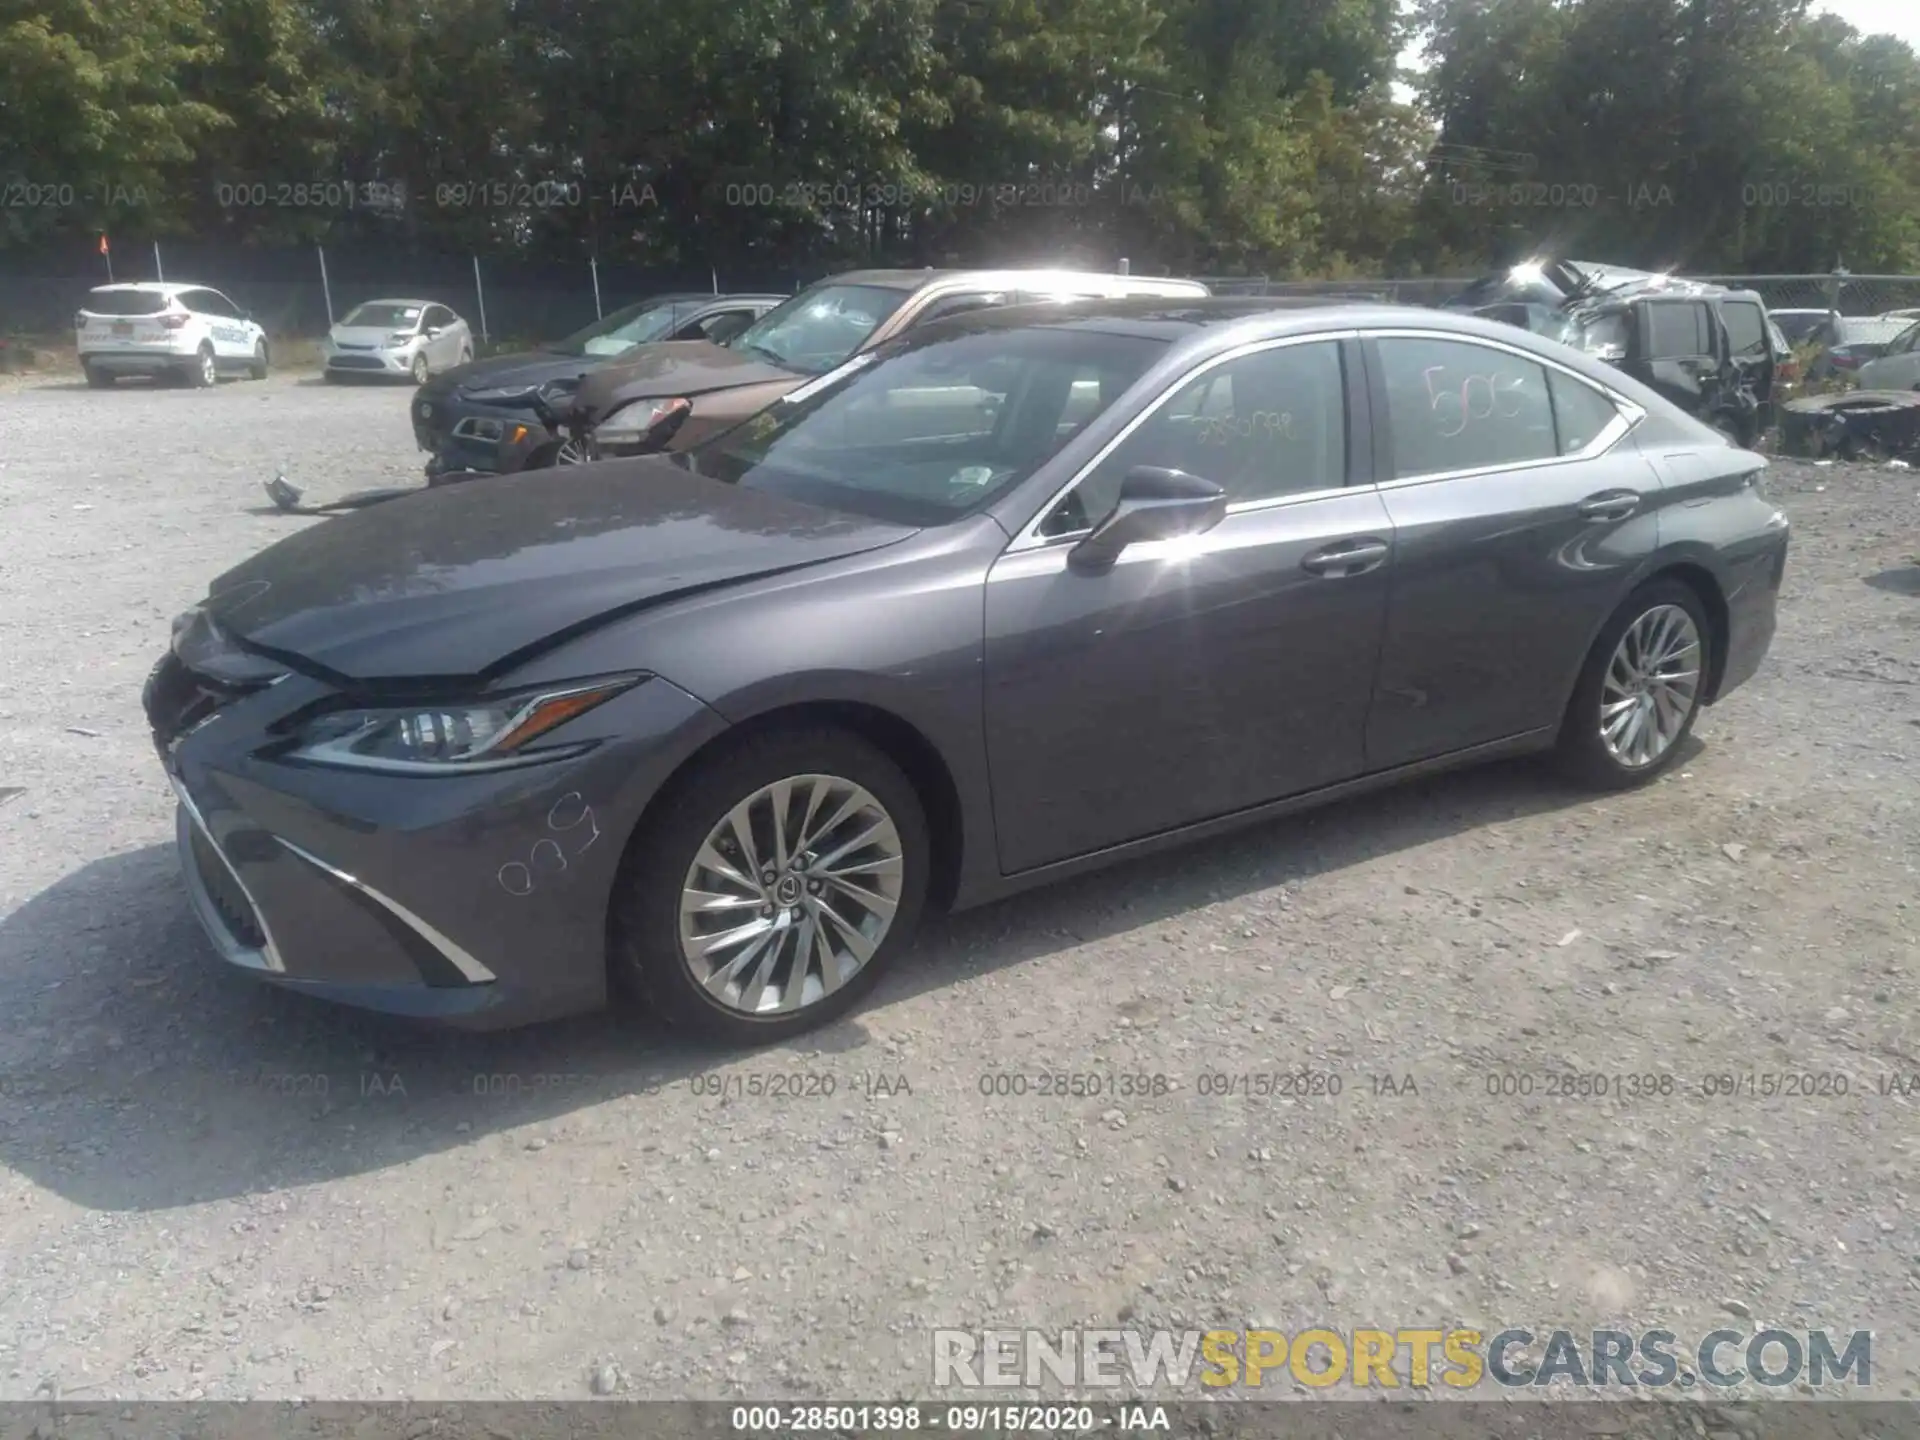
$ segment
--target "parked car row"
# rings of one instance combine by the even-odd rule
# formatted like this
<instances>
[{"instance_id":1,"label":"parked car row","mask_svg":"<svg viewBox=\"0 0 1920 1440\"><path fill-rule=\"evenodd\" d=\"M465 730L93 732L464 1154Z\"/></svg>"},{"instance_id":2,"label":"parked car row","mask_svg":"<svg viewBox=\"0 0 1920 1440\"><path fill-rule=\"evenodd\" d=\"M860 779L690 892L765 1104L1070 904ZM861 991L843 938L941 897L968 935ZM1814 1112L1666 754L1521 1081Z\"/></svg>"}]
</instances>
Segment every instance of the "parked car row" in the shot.
<instances>
[{"instance_id":1,"label":"parked car row","mask_svg":"<svg viewBox=\"0 0 1920 1440\"><path fill-rule=\"evenodd\" d=\"M589 1009L624 991L670 1021L739 1044L768 1042L828 1022L858 1002L910 945L920 918L1440 768L1539 751L1601 790L1644 784L1680 760L1698 714L1754 675L1771 643L1789 528L1761 485L1766 461L1679 404L1726 373L1642 381L1633 364L1730 358L1726 296L1696 354L1673 355L1695 297L1597 306L1569 343L1474 315L1370 304L1210 298L1197 286L1048 272L862 272L804 291L733 336L645 344L507 417L569 412L589 441L632 408L639 455L447 485L302 529L215 580L148 679L144 705L178 800L178 849L192 908L228 963L309 995L471 1027L508 1026Z\"/></svg>"}]
</instances>

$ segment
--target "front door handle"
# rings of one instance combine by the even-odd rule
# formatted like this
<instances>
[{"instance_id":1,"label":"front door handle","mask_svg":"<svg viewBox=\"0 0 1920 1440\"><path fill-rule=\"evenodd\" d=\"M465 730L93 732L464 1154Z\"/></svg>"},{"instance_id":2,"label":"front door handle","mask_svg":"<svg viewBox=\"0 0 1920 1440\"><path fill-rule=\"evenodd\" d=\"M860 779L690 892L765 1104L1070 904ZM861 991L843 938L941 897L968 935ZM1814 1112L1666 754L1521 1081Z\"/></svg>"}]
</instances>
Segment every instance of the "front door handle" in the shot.
<instances>
[{"instance_id":1,"label":"front door handle","mask_svg":"<svg viewBox=\"0 0 1920 1440\"><path fill-rule=\"evenodd\" d=\"M1637 492L1622 490L1602 493L1589 498L1578 505L1578 514L1585 519L1615 521L1626 519L1635 513L1639 507L1641 498Z\"/></svg>"},{"instance_id":2,"label":"front door handle","mask_svg":"<svg viewBox=\"0 0 1920 1440\"><path fill-rule=\"evenodd\" d=\"M1386 542L1372 538L1340 542L1309 554L1300 561L1302 568L1312 574L1326 578L1341 578L1361 574L1376 569L1386 560L1390 548Z\"/></svg>"}]
</instances>

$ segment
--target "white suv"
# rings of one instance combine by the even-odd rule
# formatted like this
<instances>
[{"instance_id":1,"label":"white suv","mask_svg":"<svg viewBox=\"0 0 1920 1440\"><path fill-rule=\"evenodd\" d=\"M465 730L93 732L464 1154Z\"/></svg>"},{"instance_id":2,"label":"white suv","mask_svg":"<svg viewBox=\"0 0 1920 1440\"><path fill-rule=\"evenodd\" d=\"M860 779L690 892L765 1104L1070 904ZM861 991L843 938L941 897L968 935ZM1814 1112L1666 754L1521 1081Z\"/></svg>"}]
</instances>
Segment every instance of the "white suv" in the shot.
<instances>
[{"instance_id":1,"label":"white suv","mask_svg":"<svg viewBox=\"0 0 1920 1440\"><path fill-rule=\"evenodd\" d=\"M212 387L222 373L264 378L269 371L266 332L227 296L204 286L166 282L131 282L94 287L74 319L79 359L90 386L109 387L120 376L132 374L181 378L198 387Z\"/></svg>"}]
</instances>

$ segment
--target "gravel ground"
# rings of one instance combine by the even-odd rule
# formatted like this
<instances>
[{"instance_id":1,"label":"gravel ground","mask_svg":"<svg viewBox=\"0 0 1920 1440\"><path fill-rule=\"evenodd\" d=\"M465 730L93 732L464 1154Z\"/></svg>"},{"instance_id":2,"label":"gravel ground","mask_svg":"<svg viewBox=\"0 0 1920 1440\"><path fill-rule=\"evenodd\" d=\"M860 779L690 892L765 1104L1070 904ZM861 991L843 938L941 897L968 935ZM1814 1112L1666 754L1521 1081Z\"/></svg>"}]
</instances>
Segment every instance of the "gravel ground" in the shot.
<instances>
[{"instance_id":1,"label":"gravel ground","mask_svg":"<svg viewBox=\"0 0 1920 1440\"><path fill-rule=\"evenodd\" d=\"M139 686L179 612L216 573L305 521L269 511L259 485L284 461L293 482L330 494L417 476L402 390L324 387L306 376L199 391L15 381L0 391L0 1239L0 1398L828 1397L930 1392L931 1326L1216 1324L1663 1326L1691 1339L1722 1326L1873 1328L1875 1395L1914 1396L1920 1299L1914 878L1920 857L1920 481L1915 472L1779 463L1770 488L1796 525L1780 634L1763 675L1706 717L1684 765L1650 790L1595 801L1518 764L1440 779L937 923L864 1011L822 1036L747 1058L707 1052L607 1016L501 1037L427 1033L263 990L218 966L187 911L170 846L172 803L139 714ZM1145 1096L983 1096L982 1081L1046 1071L1150 1077ZM1200 1078L1308 1068L1343 1078L1337 1098L1219 1096ZM1844 1076L1846 1095L1704 1097L1704 1076ZM1548 1072L1673 1077L1635 1099L1546 1098ZM811 1076L806 1094L748 1101L736 1090L764 1075Z\"/></svg>"}]
</instances>

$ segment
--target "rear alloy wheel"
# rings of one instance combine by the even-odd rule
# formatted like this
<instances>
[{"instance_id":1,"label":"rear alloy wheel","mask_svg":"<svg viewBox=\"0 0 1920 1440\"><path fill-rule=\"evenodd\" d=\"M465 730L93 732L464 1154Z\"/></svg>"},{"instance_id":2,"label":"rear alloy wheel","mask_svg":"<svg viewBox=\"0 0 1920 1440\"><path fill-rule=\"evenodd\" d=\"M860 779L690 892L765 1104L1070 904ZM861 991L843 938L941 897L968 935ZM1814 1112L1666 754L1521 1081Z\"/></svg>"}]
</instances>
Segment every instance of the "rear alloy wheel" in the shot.
<instances>
[{"instance_id":1,"label":"rear alloy wheel","mask_svg":"<svg viewBox=\"0 0 1920 1440\"><path fill-rule=\"evenodd\" d=\"M582 444L572 440L565 440L553 453L552 464L557 465L576 465L588 463L591 458Z\"/></svg>"},{"instance_id":2,"label":"rear alloy wheel","mask_svg":"<svg viewBox=\"0 0 1920 1440\"><path fill-rule=\"evenodd\" d=\"M765 1044L820 1026L848 1010L879 981L886 965L912 941L927 887L929 843L922 805L910 781L886 755L849 732L816 730L763 734L703 764L674 789L657 816L650 816L624 866L615 901L613 979L667 1021L733 1044Z\"/></svg>"},{"instance_id":3,"label":"rear alloy wheel","mask_svg":"<svg viewBox=\"0 0 1920 1440\"><path fill-rule=\"evenodd\" d=\"M430 377L430 367L425 352L423 351L416 355L411 365L410 370L412 380L415 385L424 385Z\"/></svg>"},{"instance_id":4,"label":"rear alloy wheel","mask_svg":"<svg viewBox=\"0 0 1920 1440\"><path fill-rule=\"evenodd\" d=\"M269 356L267 342L263 339L256 342L252 359L249 365L249 376L255 380L265 380L269 373Z\"/></svg>"},{"instance_id":5,"label":"rear alloy wheel","mask_svg":"<svg viewBox=\"0 0 1920 1440\"><path fill-rule=\"evenodd\" d=\"M187 373L188 382L196 388L212 388L217 384L218 372L215 356L210 345L203 344L190 364Z\"/></svg>"},{"instance_id":6,"label":"rear alloy wheel","mask_svg":"<svg viewBox=\"0 0 1920 1440\"><path fill-rule=\"evenodd\" d=\"M1675 762L1698 715L1708 675L1710 625L1694 590L1676 581L1655 581L1632 595L1603 629L1575 688L1559 739L1559 760L1571 777L1599 789L1623 789L1646 783Z\"/></svg>"}]
</instances>

